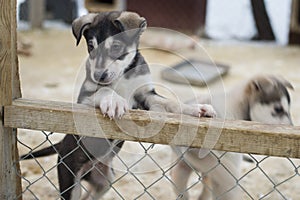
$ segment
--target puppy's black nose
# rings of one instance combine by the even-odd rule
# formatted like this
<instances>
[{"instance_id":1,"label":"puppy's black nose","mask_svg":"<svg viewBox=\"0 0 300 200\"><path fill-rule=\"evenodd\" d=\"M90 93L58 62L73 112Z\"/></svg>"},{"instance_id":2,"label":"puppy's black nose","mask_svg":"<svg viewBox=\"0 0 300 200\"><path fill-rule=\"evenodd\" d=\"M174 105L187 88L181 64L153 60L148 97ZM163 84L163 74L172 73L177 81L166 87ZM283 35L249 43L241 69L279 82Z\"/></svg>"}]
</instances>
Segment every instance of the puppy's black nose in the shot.
<instances>
[{"instance_id":1,"label":"puppy's black nose","mask_svg":"<svg viewBox=\"0 0 300 200\"><path fill-rule=\"evenodd\" d=\"M96 72L94 76L95 76L95 79L99 81L103 81L107 78L108 74L107 70L103 72Z\"/></svg>"},{"instance_id":2,"label":"puppy's black nose","mask_svg":"<svg viewBox=\"0 0 300 200\"><path fill-rule=\"evenodd\" d=\"M101 81L105 80L105 78L109 75L107 74L109 73L105 72L101 75L100 80Z\"/></svg>"}]
</instances>

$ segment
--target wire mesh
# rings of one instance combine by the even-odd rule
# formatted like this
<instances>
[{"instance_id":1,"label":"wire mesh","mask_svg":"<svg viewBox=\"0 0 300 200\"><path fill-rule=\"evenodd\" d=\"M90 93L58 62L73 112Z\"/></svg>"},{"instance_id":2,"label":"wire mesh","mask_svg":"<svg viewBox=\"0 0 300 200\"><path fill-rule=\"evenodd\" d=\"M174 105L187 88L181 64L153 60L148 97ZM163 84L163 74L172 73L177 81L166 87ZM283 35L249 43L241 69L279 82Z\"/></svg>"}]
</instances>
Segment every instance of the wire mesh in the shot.
<instances>
[{"instance_id":1,"label":"wire mesh","mask_svg":"<svg viewBox=\"0 0 300 200\"><path fill-rule=\"evenodd\" d=\"M296 159L247 154L243 155L244 160L240 161L238 169L238 176L228 163L237 163L229 156L241 154L226 152L212 151L208 154L217 162L211 162L211 165L206 170L199 170L199 166L195 165L194 160L187 159L191 149L187 149L181 154L177 154L170 146L126 141L120 152L114 158L112 164L115 177L113 179L107 178L108 187L104 189L105 193L102 199L196 199L207 190L210 194L212 199L227 199L229 193L240 194L239 199L300 199L299 174L300 160ZM20 160L22 174L20 174L22 181L22 194L18 194L25 199L63 199L61 195L66 191L59 191L57 172L57 165L63 165L68 167L68 163L56 160L57 154L54 156L50 156L35 158L28 160ZM33 152L44 147L53 145L60 140L63 135L49 132L31 133L33 131L21 130L19 134L18 142L20 153L29 155ZM74 186L77 186L82 192L82 197L86 197L86 199L95 199L90 192L90 186L84 181L79 180L89 174L97 172L102 174L102 164L92 159L89 167L79 178L74 174ZM220 193L216 193L215 185L206 180L216 175L218 178L218 184L228 186ZM178 182L173 178L176 173L182 179ZM232 177L230 183L222 179L227 176ZM181 185L186 180L189 180L183 190ZM78 148L85 149L78 142ZM208 163L202 163L203 166Z\"/></svg>"}]
</instances>

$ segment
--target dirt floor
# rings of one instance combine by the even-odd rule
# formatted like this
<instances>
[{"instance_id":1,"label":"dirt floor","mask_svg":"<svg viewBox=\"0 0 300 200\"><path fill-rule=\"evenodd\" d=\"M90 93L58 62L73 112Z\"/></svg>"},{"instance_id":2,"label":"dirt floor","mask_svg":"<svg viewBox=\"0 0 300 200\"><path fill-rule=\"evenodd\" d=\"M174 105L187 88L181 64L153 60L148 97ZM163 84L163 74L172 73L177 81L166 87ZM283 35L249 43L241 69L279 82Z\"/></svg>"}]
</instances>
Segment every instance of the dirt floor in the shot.
<instances>
[{"instance_id":1,"label":"dirt floor","mask_svg":"<svg viewBox=\"0 0 300 200\"><path fill-rule=\"evenodd\" d=\"M161 71L169 66L177 63L184 58L199 58L225 64L231 67L229 73L220 81L211 83L207 86L211 91L229 88L236 85L241 81L258 74L270 74L281 75L291 82L296 89L291 92L292 104L291 109L293 120L296 126L300 125L300 114L296 111L300 110L300 46L277 46L271 43L259 43L229 42L201 40L195 46L188 37L163 33L152 30L144 35L142 39L142 53L150 65L153 78L162 93L168 96L177 96L183 101L191 98L193 91L197 94L209 92L207 88L203 88L172 83L161 79ZM87 55L84 41L77 48L74 39L70 30L60 30L46 29L48 30L24 31L19 33L21 40L32 42L31 56L19 56L20 69L23 98L40 99L71 102L76 99L78 84L83 75L82 64ZM258 165L263 172L250 163L243 163L243 173L247 173L254 168L242 181L242 185L254 199L258 199L269 193L264 199L300 199L300 180L299 173L295 176L295 166L299 168L300 160L289 160L285 158L268 158ZM58 186L55 167L56 156L29 161L21 161L22 176L26 177L22 181L24 191L23 199L58 199L58 194L57 190ZM147 190L155 199L176 199L172 189L172 185L167 178L162 178L162 172L150 158L147 157L132 169L143 183L145 187L152 186ZM119 194L125 199L134 199L144 192L144 188L133 175L129 174L119 180L103 199L122 199ZM20 141L32 148L50 145L43 133L35 131L19 130L19 137ZM172 163L171 152L168 146L157 145L148 152L164 170L168 169ZM134 163L144 155L144 151L140 144L127 142L120 155L129 165ZM64 135L55 133L48 136L53 143L60 140ZM19 148L20 154L28 153L28 148L20 143ZM117 173L117 177L121 177L124 173L124 165ZM139 199L153 199L150 195L146 193ZM191 193L193 200L198 192L195 188ZM282 183L274 189L273 183L277 184ZM278 194L277 189L282 193L285 198ZM168 47L172 51L161 50ZM120 161L116 161L116 166L120 166ZM266 157L262 156L257 159L263 159ZM245 195L245 199L251 199ZM166 176L170 176L167 171ZM266 173L270 178L266 178Z\"/></svg>"}]
</instances>

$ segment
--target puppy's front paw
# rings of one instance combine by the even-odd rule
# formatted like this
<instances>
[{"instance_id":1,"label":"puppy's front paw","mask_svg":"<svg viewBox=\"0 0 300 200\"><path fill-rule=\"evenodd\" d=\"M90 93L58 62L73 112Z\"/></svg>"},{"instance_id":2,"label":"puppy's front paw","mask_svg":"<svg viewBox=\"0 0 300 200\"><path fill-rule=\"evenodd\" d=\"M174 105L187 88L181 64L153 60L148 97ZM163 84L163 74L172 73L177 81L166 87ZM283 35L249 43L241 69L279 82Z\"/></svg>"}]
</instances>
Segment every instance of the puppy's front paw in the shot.
<instances>
[{"instance_id":1,"label":"puppy's front paw","mask_svg":"<svg viewBox=\"0 0 300 200\"><path fill-rule=\"evenodd\" d=\"M108 95L102 98L100 102L100 109L103 114L103 115L107 116L111 119L121 118L128 109L128 104L126 100L122 97L118 95L112 94L114 95Z\"/></svg>"},{"instance_id":2,"label":"puppy's front paw","mask_svg":"<svg viewBox=\"0 0 300 200\"><path fill-rule=\"evenodd\" d=\"M198 104L199 108L200 108L199 117L216 117L217 113L216 112L212 106L208 104Z\"/></svg>"},{"instance_id":3,"label":"puppy's front paw","mask_svg":"<svg viewBox=\"0 0 300 200\"><path fill-rule=\"evenodd\" d=\"M191 109L189 114L197 117L216 117L216 112L212 106L208 104L194 104L189 106L191 106L190 110Z\"/></svg>"}]
</instances>

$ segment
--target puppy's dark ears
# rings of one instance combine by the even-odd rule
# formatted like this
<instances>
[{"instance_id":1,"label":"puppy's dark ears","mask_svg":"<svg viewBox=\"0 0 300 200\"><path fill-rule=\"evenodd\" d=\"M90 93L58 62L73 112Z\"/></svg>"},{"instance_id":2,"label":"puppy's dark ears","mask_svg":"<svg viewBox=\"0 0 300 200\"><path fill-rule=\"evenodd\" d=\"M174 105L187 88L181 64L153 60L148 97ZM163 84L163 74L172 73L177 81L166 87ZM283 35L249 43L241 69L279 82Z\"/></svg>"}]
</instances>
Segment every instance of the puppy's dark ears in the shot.
<instances>
[{"instance_id":1,"label":"puppy's dark ears","mask_svg":"<svg viewBox=\"0 0 300 200\"><path fill-rule=\"evenodd\" d=\"M294 88L292 84L288 81L282 77L280 76L276 77L274 77L275 79L286 87L292 90L294 90Z\"/></svg>"},{"instance_id":2,"label":"puppy's dark ears","mask_svg":"<svg viewBox=\"0 0 300 200\"><path fill-rule=\"evenodd\" d=\"M97 15L96 13L89 13L91 14L84 15L74 20L72 24L72 30L73 34L76 39L76 45L78 45L85 30L89 28L90 24L92 23L94 19Z\"/></svg>"},{"instance_id":3,"label":"puppy's dark ears","mask_svg":"<svg viewBox=\"0 0 300 200\"><path fill-rule=\"evenodd\" d=\"M251 84L252 88L253 88L257 91L266 90L272 87L277 86L279 85L277 84L282 84L283 86L288 88L292 90L294 89L294 88L291 83L282 77L280 76L261 76L263 77L259 77L253 80L252 80Z\"/></svg>"},{"instance_id":4,"label":"puppy's dark ears","mask_svg":"<svg viewBox=\"0 0 300 200\"><path fill-rule=\"evenodd\" d=\"M277 83L276 82L273 78L272 76L264 75L258 75L260 76L256 76L250 80L250 85L249 83L250 89L249 87L250 91L257 93L255 92L266 92L271 91L275 88L273 87L277 87Z\"/></svg>"},{"instance_id":5,"label":"puppy's dark ears","mask_svg":"<svg viewBox=\"0 0 300 200\"><path fill-rule=\"evenodd\" d=\"M132 12L122 12L120 16L116 19L113 21L114 25L122 31L125 31L133 29L141 29L140 33L141 32L145 30L147 26L147 23L145 18L141 17L136 13Z\"/></svg>"},{"instance_id":6,"label":"puppy's dark ears","mask_svg":"<svg viewBox=\"0 0 300 200\"><path fill-rule=\"evenodd\" d=\"M259 78L252 80L251 84L252 88L254 88L255 91L260 91L269 87L272 85L273 85L273 81L270 79L266 77L263 78L259 77Z\"/></svg>"}]
</instances>

